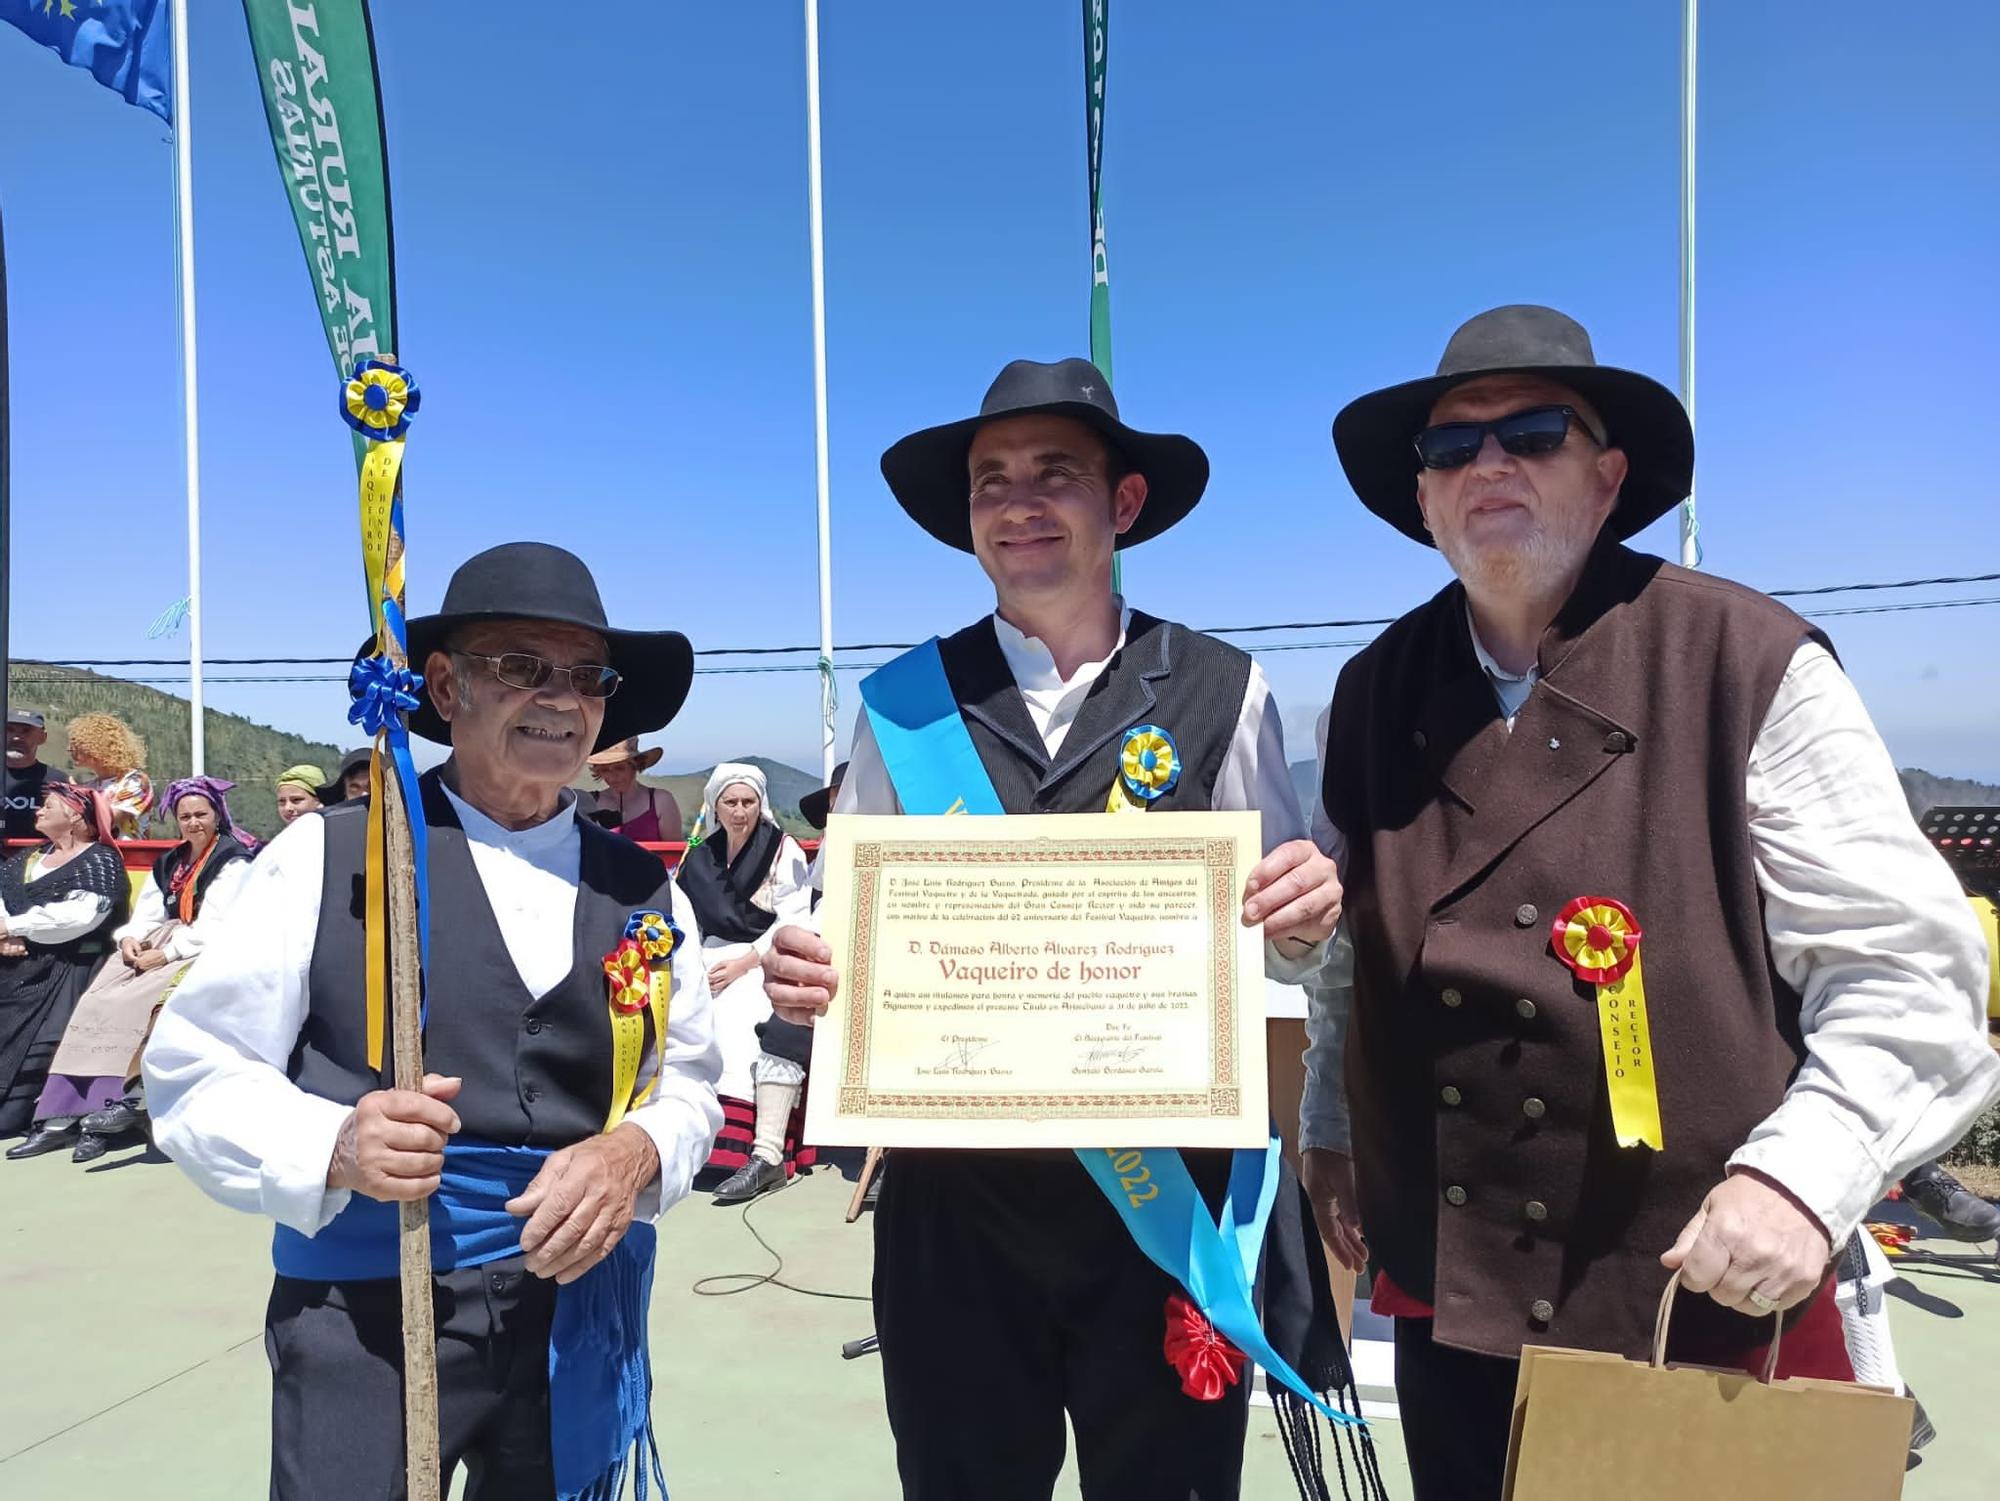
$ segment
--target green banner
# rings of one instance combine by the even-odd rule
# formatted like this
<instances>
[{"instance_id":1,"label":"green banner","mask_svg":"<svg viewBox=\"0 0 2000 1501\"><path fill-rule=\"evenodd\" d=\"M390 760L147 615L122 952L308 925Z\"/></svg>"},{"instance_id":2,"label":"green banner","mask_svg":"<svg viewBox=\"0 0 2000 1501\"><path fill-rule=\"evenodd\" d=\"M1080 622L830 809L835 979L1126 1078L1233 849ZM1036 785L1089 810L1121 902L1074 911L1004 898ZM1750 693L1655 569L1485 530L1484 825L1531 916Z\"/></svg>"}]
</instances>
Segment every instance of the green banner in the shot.
<instances>
[{"instance_id":1,"label":"green banner","mask_svg":"<svg viewBox=\"0 0 2000 1501\"><path fill-rule=\"evenodd\" d=\"M384 139L372 35L365 0L244 0L244 9L280 170L297 224L331 354L341 379L352 375L357 359L396 353L393 246Z\"/></svg>"},{"instance_id":2,"label":"green banner","mask_svg":"<svg viewBox=\"0 0 2000 1501\"><path fill-rule=\"evenodd\" d=\"M1108 381L1112 379L1108 265L1102 197L1102 161L1108 30L1108 0L1083 0L1085 88L1092 279L1090 302L1090 358Z\"/></svg>"}]
</instances>

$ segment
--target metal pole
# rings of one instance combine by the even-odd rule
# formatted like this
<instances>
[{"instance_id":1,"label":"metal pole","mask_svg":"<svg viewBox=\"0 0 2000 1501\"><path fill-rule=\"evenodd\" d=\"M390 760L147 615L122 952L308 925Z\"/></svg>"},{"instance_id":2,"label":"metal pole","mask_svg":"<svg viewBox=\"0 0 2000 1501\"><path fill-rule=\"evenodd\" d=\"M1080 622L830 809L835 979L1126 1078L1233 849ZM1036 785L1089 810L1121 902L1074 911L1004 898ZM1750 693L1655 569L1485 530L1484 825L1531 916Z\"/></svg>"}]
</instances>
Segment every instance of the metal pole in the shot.
<instances>
[{"instance_id":1,"label":"metal pole","mask_svg":"<svg viewBox=\"0 0 2000 1501\"><path fill-rule=\"evenodd\" d=\"M835 689L833 651L829 444L825 322L820 109L817 0L804 0L806 37L809 153L809 221L814 355L821 703L822 717L822 772L829 783L836 763Z\"/></svg>"},{"instance_id":2,"label":"metal pole","mask_svg":"<svg viewBox=\"0 0 2000 1501\"><path fill-rule=\"evenodd\" d=\"M181 348L189 603L188 607L191 716L191 774L199 776L205 772L205 722L203 668L197 369L188 9L187 0L172 0L172 33L178 293Z\"/></svg>"},{"instance_id":3,"label":"metal pole","mask_svg":"<svg viewBox=\"0 0 2000 1501\"><path fill-rule=\"evenodd\" d=\"M1679 310L1680 358L1680 394L1692 426L1696 409L1695 374L1695 228L1697 29L1698 0L1683 0L1680 181L1680 287ZM1695 499L1691 492L1679 511L1681 564L1692 569L1700 565L1701 555Z\"/></svg>"}]
</instances>

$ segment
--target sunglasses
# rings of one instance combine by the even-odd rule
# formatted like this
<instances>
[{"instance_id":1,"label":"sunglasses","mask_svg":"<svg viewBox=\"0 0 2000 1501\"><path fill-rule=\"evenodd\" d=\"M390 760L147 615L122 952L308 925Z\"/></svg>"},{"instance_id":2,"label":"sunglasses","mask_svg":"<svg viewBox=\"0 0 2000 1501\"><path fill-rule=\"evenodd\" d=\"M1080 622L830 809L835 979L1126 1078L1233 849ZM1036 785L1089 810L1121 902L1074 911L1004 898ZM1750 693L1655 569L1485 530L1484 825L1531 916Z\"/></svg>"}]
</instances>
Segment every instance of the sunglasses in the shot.
<instances>
[{"instance_id":1,"label":"sunglasses","mask_svg":"<svg viewBox=\"0 0 2000 1501\"><path fill-rule=\"evenodd\" d=\"M622 681L622 674L609 666L593 665L560 666L536 655L517 652L493 655L453 649L453 654L486 664L502 684L521 690L538 690L558 674L564 674L577 695L584 698L605 699L613 695Z\"/></svg>"},{"instance_id":2,"label":"sunglasses","mask_svg":"<svg viewBox=\"0 0 2000 1501\"><path fill-rule=\"evenodd\" d=\"M1421 465L1432 470L1451 470L1473 463L1490 432L1505 453L1515 457L1543 456L1554 452L1564 444L1572 423L1601 448L1603 443L1575 409L1566 405L1547 405L1521 410L1493 420L1441 423L1422 429L1412 440Z\"/></svg>"}]
</instances>

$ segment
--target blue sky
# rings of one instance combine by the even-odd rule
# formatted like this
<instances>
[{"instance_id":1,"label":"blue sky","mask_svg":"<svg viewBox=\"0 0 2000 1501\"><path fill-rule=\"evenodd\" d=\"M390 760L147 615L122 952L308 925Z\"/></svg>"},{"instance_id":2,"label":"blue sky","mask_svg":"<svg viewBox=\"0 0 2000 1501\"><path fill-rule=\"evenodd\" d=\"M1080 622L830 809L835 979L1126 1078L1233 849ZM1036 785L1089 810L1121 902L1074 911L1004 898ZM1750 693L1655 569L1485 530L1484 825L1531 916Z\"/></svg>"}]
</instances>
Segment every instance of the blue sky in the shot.
<instances>
[{"instance_id":1,"label":"blue sky","mask_svg":"<svg viewBox=\"0 0 2000 1501\"><path fill-rule=\"evenodd\" d=\"M1400 7L1123 1L1113 7L1105 174L1117 391L1129 420L1196 436L1214 461L1208 498L1177 530L1125 557L1133 602L1198 626L1396 615L1444 581L1442 563L1362 512L1338 473L1327 424L1350 396L1428 370L1457 322L1501 301L1550 301L1586 322L1602 359L1675 380L1679 6L1546 1L1530 9L1464 0ZM408 464L413 610L433 607L456 560L514 536L563 541L593 564L615 619L687 630L698 647L810 643L817 635L802 14L783 0L574 12L515 3L376 7L396 212L403 349L427 394ZM1701 92L1699 489L1708 567L1765 588L1996 571L1990 353L2000 340L2000 105L1991 84L2000 12L1967 1L1916 8L1745 0L1705 8ZM972 560L942 550L902 516L878 477L879 451L909 429L967 414L1005 360L1084 352L1088 282L1078 4L1065 0L977 7L831 1L821 21L837 640L909 640L966 623L992 600ZM185 566L168 132L9 28L0 28L0 187L14 296L14 654L70 658L171 655L186 643L145 640ZM239 7L195 6L193 96L208 653L319 656L348 649L364 628L349 448L263 118ZM2000 781L1998 607L1824 620L1901 763ZM817 680L801 673L704 677L665 743L669 768L753 751L814 764ZM316 736L348 740L338 684L211 684L212 704ZM1265 654L1298 759L1347 650ZM842 738L858 699L842 675ZM1670 520L1641 540L1672 553ZM1929 597L2000 595L1976 584Z\"/></svg>"}]
</instances>

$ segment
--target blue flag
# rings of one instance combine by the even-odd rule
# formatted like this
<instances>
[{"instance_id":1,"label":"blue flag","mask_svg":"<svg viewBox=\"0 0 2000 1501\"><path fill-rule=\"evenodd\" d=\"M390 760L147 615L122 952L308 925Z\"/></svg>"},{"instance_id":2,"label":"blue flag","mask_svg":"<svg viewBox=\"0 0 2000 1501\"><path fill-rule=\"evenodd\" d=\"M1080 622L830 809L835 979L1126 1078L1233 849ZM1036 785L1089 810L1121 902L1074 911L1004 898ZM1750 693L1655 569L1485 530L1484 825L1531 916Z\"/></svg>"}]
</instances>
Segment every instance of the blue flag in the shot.
<instances>
[{"instance_id":1,"label":"blue flag","mask_svg":"<svg viewBox=\"0 0 2000 1501\"><path fill-rule=\"evenodd\" d=\"M59 54L72 65L88 69L99 82L119 93L127 102L148 109L171 125L171 8L169 0L0 0L0 17Z\"/></svg>"}]
</instances>

